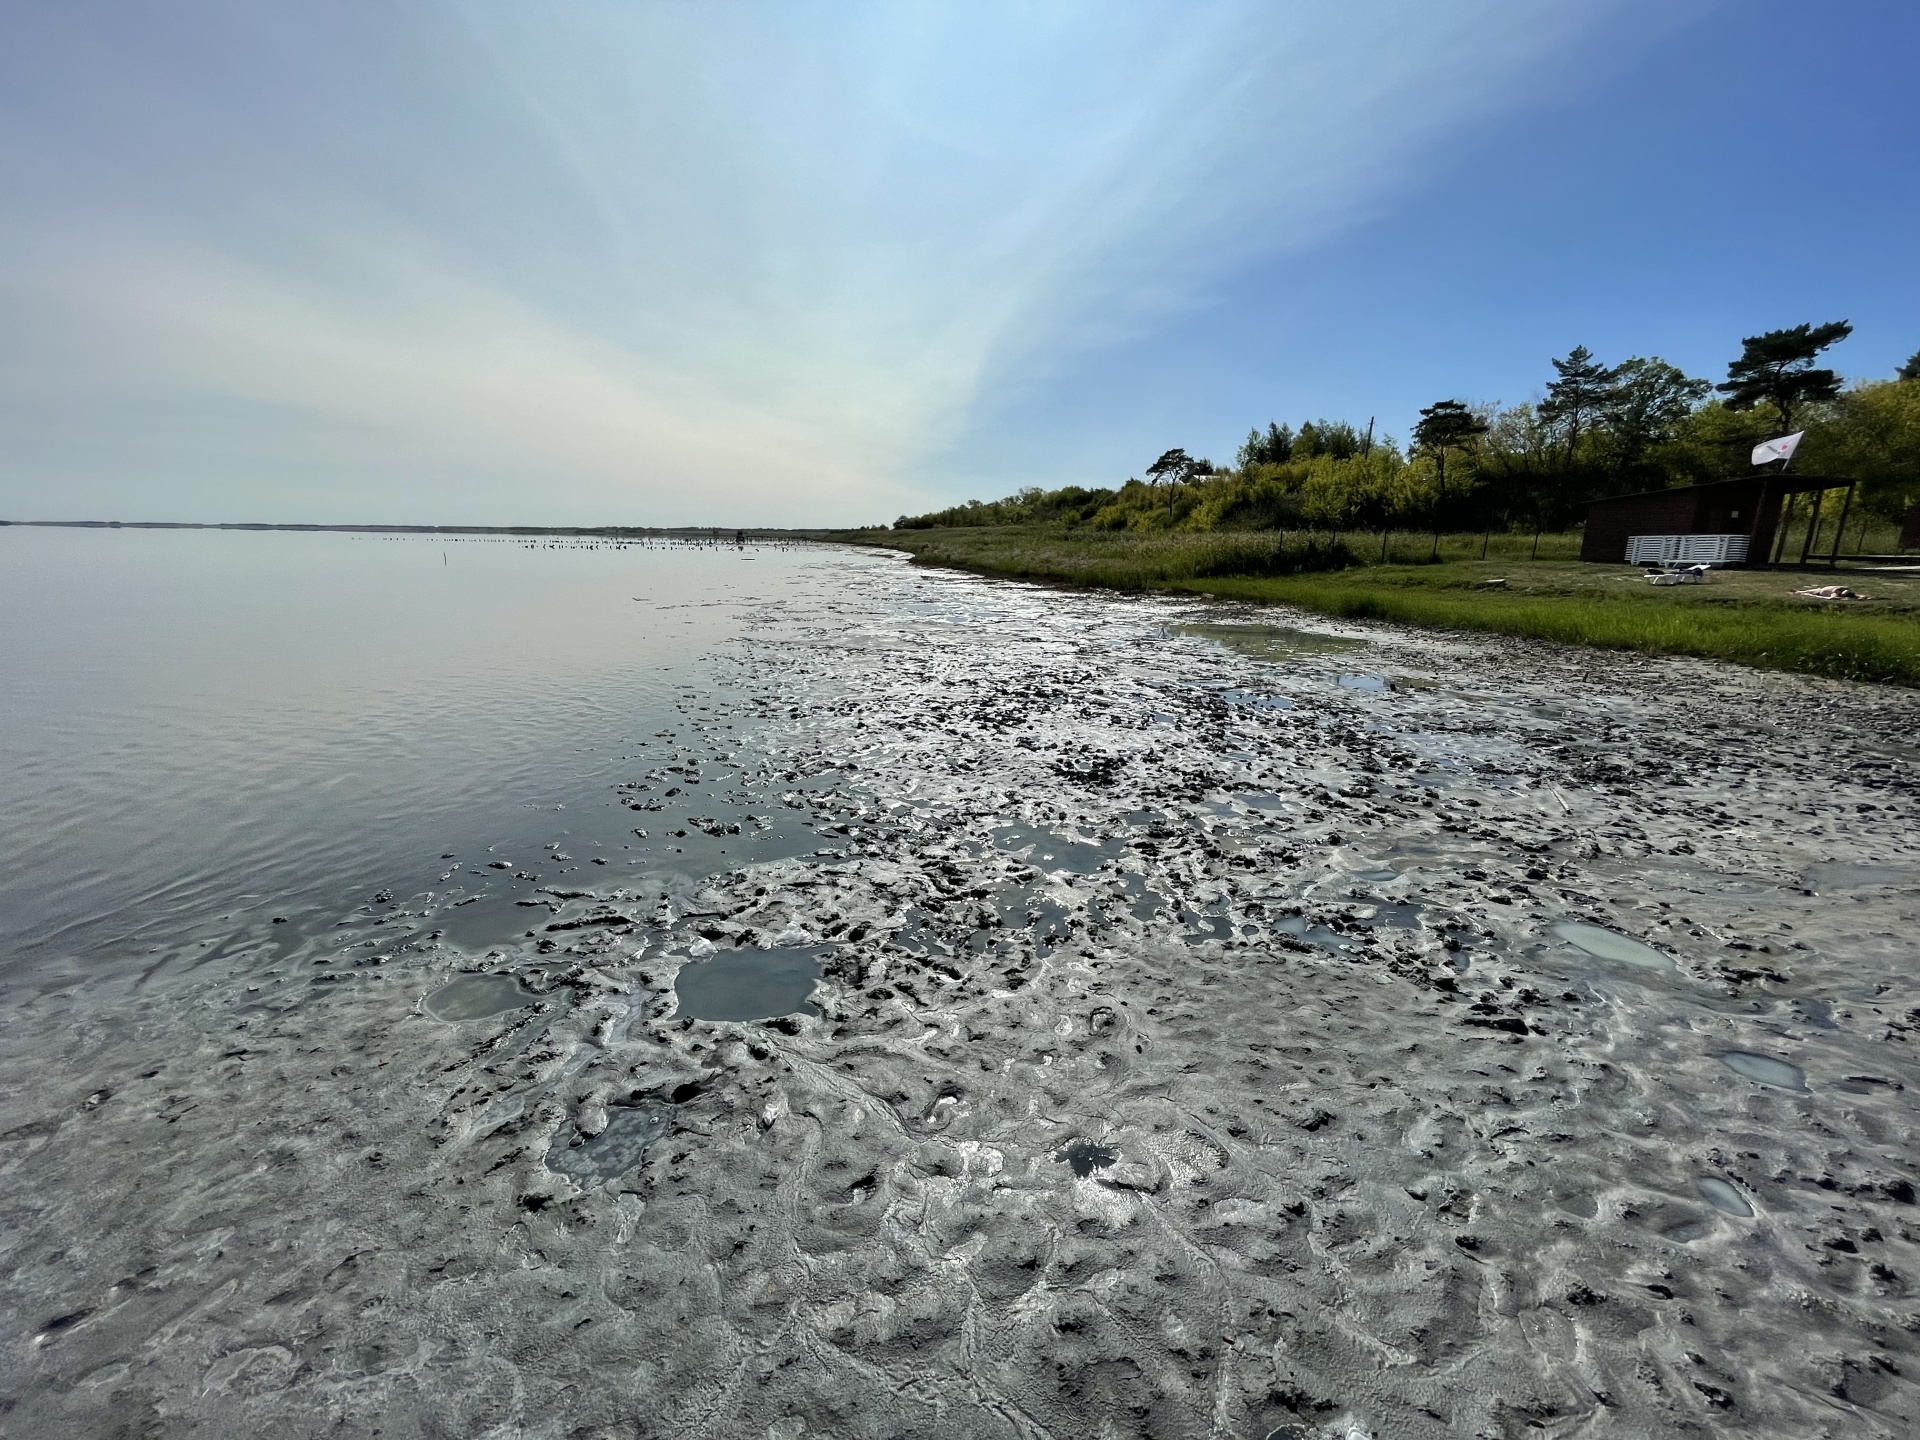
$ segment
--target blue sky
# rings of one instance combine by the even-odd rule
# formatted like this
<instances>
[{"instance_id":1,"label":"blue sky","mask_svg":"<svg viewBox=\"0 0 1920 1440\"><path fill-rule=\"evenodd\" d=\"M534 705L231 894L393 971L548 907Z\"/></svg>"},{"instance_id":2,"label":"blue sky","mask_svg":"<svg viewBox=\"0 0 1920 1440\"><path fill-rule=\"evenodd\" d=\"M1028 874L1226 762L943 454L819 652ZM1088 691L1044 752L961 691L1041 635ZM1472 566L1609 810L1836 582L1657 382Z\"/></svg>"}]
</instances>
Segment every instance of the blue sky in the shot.
<instances>
[{"instance_id":1,"label":"blue sky","mask_svg":"<svg viewBox=\"0 0 1920 1440\"><path fill-rule=\"evenodd\" d=\"M1883 376L1920 346L1918 6L1654 0L1122 4L684 3L397 0L306 7L16 0L0 12L0 517L514 523L856 523L1030 484L1115 484L1175 443L1224 461L1250 424L1334 415L1404 435L1416 408L1442 396L1513 403L1538 391L1552 356L1584 342L1606 359L1654 353L1716 380L1748 332L1845 316L1858 331L1833 357L1849 376Z\"/></svg>"}]
</instances>

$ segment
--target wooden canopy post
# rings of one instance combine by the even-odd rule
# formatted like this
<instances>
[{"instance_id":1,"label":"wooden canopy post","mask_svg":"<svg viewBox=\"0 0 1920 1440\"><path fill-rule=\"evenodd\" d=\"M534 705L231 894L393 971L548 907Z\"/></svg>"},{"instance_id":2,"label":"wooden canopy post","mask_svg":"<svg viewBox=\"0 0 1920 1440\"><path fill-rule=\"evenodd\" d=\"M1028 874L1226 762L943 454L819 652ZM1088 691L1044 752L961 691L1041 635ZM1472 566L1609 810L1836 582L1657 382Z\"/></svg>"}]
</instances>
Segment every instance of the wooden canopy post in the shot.
<instances>
[{"instance_id":1,"label":"wooden canopy post","mask_svg":"<svg viewBox=\"0 0 1920 1440\"><path fill-rule=\"evenodd\" d=\"M1797 495L1793 492L1784 492L1782 498L1776 523L1776 533L1769 562L1769 566L1777 566L1783 557L1786 537Z\"/></svg>"},{"instance_id":2,"label":"wooden canopy post","mask_svg":"<svg viewBox=\"0 0 1920 1440\"><path fill-rule=\"evenodd\" d=\"M1836 568L1857 482L1850 482L1847 488L1842 511L1831 552L1828 560L1829 568Z\"/></svg>"},{"instance_id":3,"label":"wooden canopy post","mask_svg":"<svg viewBox=\"0 0 1920 1440\"><path fill-rule=\"evenodd\" d=\"M1824 493L1824 488L1813 491L1814 496L1806 534L1803 538L1802 552L1799 563L1803 566L1807 565L1816 536Z\"/></svg>"}]
</instances>

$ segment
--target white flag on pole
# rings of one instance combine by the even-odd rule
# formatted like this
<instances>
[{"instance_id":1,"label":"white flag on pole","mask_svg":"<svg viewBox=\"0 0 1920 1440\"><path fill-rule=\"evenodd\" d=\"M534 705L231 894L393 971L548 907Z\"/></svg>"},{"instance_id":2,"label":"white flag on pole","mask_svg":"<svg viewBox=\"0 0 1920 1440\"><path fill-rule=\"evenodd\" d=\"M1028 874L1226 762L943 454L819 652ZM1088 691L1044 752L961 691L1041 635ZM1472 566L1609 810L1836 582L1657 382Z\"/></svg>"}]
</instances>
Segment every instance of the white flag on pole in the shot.
<instances>
[{"instance_id":1,"label":"white flag on pole","mask_svg":"<svg viewBox=\"0 0 1920 1440\"><path fill-rule=\"evenodd\" d=\"M1792 457L1805 431L1803 431L1766 441L1756 446L1752 452L1752 464L1757 466L1777 460L1786 461Z\"/></svg>"}]
</instances>

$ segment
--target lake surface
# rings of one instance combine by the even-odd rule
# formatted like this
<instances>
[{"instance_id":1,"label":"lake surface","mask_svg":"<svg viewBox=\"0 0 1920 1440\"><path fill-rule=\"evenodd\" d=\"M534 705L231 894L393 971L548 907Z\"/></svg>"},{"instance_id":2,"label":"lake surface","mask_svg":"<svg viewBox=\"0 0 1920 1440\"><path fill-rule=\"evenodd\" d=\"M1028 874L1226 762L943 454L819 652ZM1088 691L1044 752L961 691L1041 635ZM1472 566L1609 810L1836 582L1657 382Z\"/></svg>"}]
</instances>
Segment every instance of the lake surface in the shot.
<instances>
[{"instance_id":1,"label":"lake surface","mask_svg":"<svg viewBox=\"0 0 1920 1440\"><path fill-rule=\"evenodd\" d=\"M661 883L820 842L779 813L772 827L726 831L751 804L733 783L756 721L716 686L715 671L756 607L830 602L831 575L851 562L821 549L257 532L0 529L1 733L6 737L0 775L0 963L11 982L63 983L131 967L180 966L269 937L282 946L376 897L481 896L440 919L469 944L520 930L511 897L569 881ZM673 764L680 794L654 812L628 809L613 788ZM720 821L717 835L687 824L689 817Z\"/></svg>"}]
</instances>

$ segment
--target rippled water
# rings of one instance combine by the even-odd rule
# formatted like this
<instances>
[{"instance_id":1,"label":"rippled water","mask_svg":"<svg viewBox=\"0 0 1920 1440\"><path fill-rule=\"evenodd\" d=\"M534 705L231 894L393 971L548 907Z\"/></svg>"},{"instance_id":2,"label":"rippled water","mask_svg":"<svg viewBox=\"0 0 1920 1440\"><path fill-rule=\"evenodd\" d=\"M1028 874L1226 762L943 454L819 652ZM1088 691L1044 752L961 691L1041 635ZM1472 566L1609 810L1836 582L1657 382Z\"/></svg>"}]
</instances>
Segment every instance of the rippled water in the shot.
<instances>
[{"instance_id":1,"label":"rippled water","mask_svg":"<svg viewBox=\"0 0 1920 1440\"><path fill-rule=\"evenodd\" d=\"M754 726L714 689L712 664L756 605L805 592L831 556L818 550L250 532L61 530L0 527L1 688L0 843L10 860L0 879L0 962L13 982L57 983L131 966L174 965L336 924L346 904L460 888L475 899L438 923L470 943L525 926L513 903L541 885L723 869L736 858L811 848L820 841L785 818L745 825L718 796L732 773L717 758L741 748ZM675 799L715 795L713 804L640 813L613 787L638 780L646 768L696 761Z\"/></svg>"}]
</instances>

